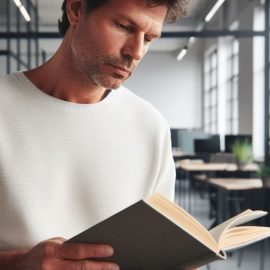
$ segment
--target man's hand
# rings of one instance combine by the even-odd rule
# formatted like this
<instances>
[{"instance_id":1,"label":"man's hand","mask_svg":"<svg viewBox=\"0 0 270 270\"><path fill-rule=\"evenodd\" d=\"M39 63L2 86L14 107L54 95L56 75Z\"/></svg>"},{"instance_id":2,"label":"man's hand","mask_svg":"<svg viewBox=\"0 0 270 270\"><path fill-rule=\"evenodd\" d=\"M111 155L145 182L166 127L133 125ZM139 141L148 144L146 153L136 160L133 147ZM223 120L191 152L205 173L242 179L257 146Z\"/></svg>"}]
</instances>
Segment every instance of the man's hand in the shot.
<instances>
[{"instance_id":1,"label":"man's hand","mask_svg":"<svg viewBox=\"0 0 270 270\"><path fill-rule=\"evenodd\" d=\"M47 269L54 270L64 269L73 270L118 270L120 269L116 264L107 262L97 262L90 259L109 257L113 255L113 248L107 245L87 244L62 243L66 240L62 238L53 238L40 243L28 251L24 253L17 257L16 262L12 267L12 261L9 267L4 269L21 270L43 270ZM0 265L1 267L1 260Z\"/></svg>"},{"instance_id":2,"label":"man's hand","mask_svg":"<svg viewBox=\"0 0 270 270\"><path fill-rule=\"evenodd\" d=\"M48 240L47 240L40 243L31 249L26 251L0 252L0 269L11 270L60 270L64 269L73 270L120 270L119 266L113 263L105 262L97 262L90 259L109 257L113 255L113 248L107 245L85 244L64 243L65 239L61 238L53 238Z\"/></svg>"}]
</instances>

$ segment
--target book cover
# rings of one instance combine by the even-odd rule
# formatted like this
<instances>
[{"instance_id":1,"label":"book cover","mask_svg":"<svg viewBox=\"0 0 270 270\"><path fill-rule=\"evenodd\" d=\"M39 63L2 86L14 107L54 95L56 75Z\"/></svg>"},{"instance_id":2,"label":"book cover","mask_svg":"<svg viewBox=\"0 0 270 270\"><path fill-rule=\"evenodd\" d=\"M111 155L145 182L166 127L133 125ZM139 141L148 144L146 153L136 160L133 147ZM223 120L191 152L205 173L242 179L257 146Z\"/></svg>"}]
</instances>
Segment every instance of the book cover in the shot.
<instances>
[{"instance_id":1,"label":"book cover","mask_svg":"<svg viewBox=\"0 0 270 270\"><path fill-rule=\"evenodd\" d=\"M226 258L226 252L221 248L222 244L229 250L233 248L241 247L269 237L270 237L270 228L264 227L249 226L235 227L249 221L266 215L267 213L263 211L257 211L247 210L221 224L209 232L192 216L179 206L171 202L159 194L154 194L146 200L142 200L121 211L99 223L70 239L65 242L100 244L107 244L112 246L114 250L114 255L109 258L96 259L102 261L108 261L117 263L121 269L128 270L173 270L198 267L209 263L213 261Z\"/></svg>"}]
</instances>

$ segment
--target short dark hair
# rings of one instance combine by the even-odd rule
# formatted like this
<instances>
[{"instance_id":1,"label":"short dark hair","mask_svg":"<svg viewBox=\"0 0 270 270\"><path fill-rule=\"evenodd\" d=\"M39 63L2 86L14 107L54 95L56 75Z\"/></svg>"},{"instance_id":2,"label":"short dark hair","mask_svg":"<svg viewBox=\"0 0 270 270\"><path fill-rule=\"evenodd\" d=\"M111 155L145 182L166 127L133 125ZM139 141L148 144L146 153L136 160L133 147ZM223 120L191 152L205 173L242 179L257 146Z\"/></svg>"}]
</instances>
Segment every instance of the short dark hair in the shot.
<instances>
[{"instance_id":1,"label":"short dark hair","mask_svg":"<svg viewBox=\"0 0 270 270\"><path fill-rule=\"evenodd\" d=\"M182 16L186 14L186 8L188 0L146 0L149 4L149 5L155 7L153 6L165 5L168 7L168 11L165 20L168 23L172 23L180 16ZM59 33L63 36L65 35L68 29L70 24L67 16L66 7L67 0L64 0L61 7L62 11L62 14L61 19L58 20L58 27ZM102 6L108 2L110 0L84 0L86 4L86 13L88 13Z\"/></svg>"}]
</instances>

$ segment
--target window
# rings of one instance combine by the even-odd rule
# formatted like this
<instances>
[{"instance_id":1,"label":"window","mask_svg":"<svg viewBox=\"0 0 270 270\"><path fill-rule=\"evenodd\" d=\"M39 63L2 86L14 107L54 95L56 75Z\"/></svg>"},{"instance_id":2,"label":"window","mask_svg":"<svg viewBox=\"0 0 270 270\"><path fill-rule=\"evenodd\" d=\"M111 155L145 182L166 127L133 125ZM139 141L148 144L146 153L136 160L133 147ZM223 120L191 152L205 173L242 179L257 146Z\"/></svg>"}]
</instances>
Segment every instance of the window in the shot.
<instances>
[{"instance_id":1,"label":"window","mask_svg":"<svg viewBox=\"0 0 270 270\"><path fill-rule=\"evenodd\" d=\"M227 134L237 134L238 132L239 121L238 104L239 104L238 99L238 88L239 66L239 41L233 37L228 43L228 47L227 70L227 74L226 107L226 129Z\"/></svg>"},{"instance_id":2,"label":"window","mask_svg":"<svg viewBox=\"0 0 270 270\"><path fill-rule=\"evenodd\" d=\"M209 52L205 57L204 80L204 130L209 133L216 133L217 131L217 76L218 72L217 49L214 49Z\"/></svg>"}]
</instances>

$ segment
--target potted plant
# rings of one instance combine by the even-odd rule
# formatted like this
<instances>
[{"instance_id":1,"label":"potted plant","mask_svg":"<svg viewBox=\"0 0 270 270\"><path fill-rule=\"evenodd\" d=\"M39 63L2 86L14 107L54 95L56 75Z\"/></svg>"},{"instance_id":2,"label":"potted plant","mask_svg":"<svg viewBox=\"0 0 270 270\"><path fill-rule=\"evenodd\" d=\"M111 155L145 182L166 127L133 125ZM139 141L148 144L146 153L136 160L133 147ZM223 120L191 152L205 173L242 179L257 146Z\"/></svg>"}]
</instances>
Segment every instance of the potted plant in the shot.
<instances>
[{"instance_id":1,"label":"potted plant","mask_svg":"<svg viewBox=\"0 0 270 270\"><path fill-rule=\"evenodd\" d=\"M264 166L266 165L262 166L258 172L258 174L262 179L264 187L270 187L270 167L268 166Z\"/></svg>"},{"instance_id":2,"label":"potted plant","mask_svg":"<svg viewBox=\"0 0 270 270\"><path fill-rule=\"evenodd\" d=\"M238 168L241 169L247 164L252 162L253 158L252 153L252 146L249 142L245 141L236 141L232 146L232 151L235 157Z\"/></svg>"}]
</instances>

